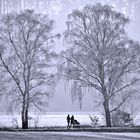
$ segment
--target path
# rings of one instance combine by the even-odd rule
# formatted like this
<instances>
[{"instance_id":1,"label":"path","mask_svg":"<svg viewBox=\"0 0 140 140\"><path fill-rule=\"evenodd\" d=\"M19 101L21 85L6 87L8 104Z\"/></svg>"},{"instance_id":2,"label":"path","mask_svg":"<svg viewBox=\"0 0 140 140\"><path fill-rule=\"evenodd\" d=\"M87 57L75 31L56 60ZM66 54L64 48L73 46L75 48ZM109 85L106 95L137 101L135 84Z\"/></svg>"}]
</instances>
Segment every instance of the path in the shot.
<instances>
[{"instance_id":1,"label":"path","mask_svg":"<svg viewBox=\"0 0 140 140\"><path fill-rule=\"evenodd\" d=\"M89 140L140 140L140 133L105 133L99 132L101 133L89 132L7 132L9 131L2 132L1 130L0 135L0 140L86 140L84 139Z\"/></svg>"}]
</instances>

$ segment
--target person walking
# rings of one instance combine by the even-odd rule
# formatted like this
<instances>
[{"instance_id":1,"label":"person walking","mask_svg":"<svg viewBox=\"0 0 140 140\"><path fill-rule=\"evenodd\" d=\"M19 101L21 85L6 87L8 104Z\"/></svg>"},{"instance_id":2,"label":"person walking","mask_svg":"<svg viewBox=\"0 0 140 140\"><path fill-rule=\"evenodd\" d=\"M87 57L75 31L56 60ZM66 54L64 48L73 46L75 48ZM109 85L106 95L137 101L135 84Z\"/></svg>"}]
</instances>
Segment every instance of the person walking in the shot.
<instances>
[{"instance_id":1,"label":"person walking","mask_svg":"<svg viewBox=\"0 0 140 140\"><path fill-rule=\"evenodd\" d=\"M74 126L74 116L72 114L71 121L71 126L75 127Z\"/></svg>"},{"instance_id":2,"label":"person walking","mask_svg":"<svg viewBox=\"0 0 140 140\"><path fill-rule=\"evenodd\" d=\"M70 128L70 119L71 119L69 114L68 113L67 120L67 125L68 123L67 127Z\"/></svg>"}]
</instances>

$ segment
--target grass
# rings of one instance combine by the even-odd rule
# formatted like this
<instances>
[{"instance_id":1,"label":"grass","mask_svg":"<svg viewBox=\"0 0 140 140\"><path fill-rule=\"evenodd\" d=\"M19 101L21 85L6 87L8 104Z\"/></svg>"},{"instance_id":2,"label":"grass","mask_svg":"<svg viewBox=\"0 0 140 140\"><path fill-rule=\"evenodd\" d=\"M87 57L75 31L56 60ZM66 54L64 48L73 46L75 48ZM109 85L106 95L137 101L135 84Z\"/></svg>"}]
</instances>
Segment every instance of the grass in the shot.
<instances>
[{"instance_id":1,"label":"grass","mask_svg":"<svg viewBox=\"0 0 140 140\"><path fill-rule=\"evenodd\" d=\"M0 128L0 131L42 131L55 132L53 131L58 132L140 132L140 126L134 127L107 127L103 126L97 127L82 127L82 126L79 128L74 128L58 127L45 127L31 128L27 129L15 128L11 128L3 127L5 128Z\"/></svg>"}]
</instances>

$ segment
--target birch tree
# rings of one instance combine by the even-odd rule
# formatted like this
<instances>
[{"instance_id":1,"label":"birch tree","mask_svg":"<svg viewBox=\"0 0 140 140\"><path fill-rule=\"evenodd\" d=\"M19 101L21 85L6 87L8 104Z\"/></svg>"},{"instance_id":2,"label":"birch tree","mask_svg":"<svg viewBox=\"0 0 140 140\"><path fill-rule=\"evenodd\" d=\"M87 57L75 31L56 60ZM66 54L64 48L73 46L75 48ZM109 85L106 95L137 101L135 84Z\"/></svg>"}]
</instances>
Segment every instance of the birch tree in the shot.
<instances>
[{"instance_id":1,"label":"birch tree","mask_svg":"<svg viewBox=\"0 0 140 140\"><path fill-rule=\"evenodd\" d=\"M49 91L47 89L48 85L54 84L54 75L50 69L53 65L52 64L52 58L56 56L52 49L54 38L58 36L52 34L53 24L54 22L45 15L37 14L33 12L35 11L30 10L26 10L19 13L13 13L5 15L1 18L0 23L0 65L2 70L5 74L7 79L10 84L9 88L11 87L9 94L10 94L14 97L14 101L21 109L22 128L28 128L28 116L33 106L39 108L37 109L42 109L42 106L46 103L46 99L49 95Z\"/></svg>"},{"instance_id":2,"label":"birch tree","mask_svg":"<svg viewBox=\"0 0 140 140\"><path fill-rule=\"evenodd\" d=\"M62 75L68 79L73 81L74 84L78 83L77 85L82 88L88 87L89 88L95 88L103 99L102 104L104 108L106 121L106 124L109 128L111 125L111 112L115 111L121 107L131 94L132 95L130 91L126 91L130 87L134 85L138 80L138 78L134 77L134 73L138 69L137 62L137 58L139 51L139 43L128 38L128 37L125 31L125 26L130 20L122 14L113 10L112 7L106 5L104 6L98 4L96 5L89 5L85 6L82 10L75 10L70 14L68 16L68 21L66 22L68 27L64 34L64 39L66 43L67 47L65 51L61 54L64 59L64 62L61 67Z\"/></svg>"}]
</instances>

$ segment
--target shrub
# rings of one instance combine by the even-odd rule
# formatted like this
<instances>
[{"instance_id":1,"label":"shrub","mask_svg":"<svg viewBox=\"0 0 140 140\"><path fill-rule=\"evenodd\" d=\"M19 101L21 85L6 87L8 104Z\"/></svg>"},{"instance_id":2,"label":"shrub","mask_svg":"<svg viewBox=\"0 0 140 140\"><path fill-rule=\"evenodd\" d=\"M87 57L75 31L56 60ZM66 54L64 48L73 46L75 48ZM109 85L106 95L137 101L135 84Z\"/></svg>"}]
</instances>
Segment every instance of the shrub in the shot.
<instances>
[{"instance_id":1,"label":"shrub","mask_svg":"<svg viewBox=\"0 0 140 140\"><path fill-rule=\"evenodd\" d=\"M93 116L89 115L89 117L91 121L91 125L96 127L98 125L99 119L97 116Z\"/></svg>"},{"instance_id":2,"label":"shrub","mask_svg":"<svg viewBox=\"0 0 140 140\"><path fill-rule=\"evenodd\" d=\"M12 123L12 127L15 128L19 128L18 122L17 118L13 118Z\"/></svg>"},{"instance_id":3,"label":"shrub","mask_svg":"<svg viewBox=\"0 0 140 140\"><path fill-rule=\"evenodd\" d=\"M113 126L133 126L133 119L130 113L120 110L117 110L116 112L112 114L112 122Z\"/></svg>"}]
</instances>

